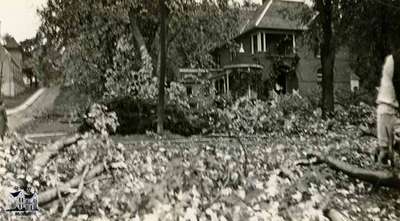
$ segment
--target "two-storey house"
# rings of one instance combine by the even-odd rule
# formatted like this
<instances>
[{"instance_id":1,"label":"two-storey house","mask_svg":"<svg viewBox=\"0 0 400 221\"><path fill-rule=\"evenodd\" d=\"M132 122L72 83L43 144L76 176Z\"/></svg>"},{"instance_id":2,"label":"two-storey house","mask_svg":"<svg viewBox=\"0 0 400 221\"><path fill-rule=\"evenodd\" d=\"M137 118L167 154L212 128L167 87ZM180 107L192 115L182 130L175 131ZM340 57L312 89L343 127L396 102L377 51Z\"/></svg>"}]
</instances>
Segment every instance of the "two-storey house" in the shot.
<instances>
[{"instance_id":1,"label":"two-storey house","mask_svg":"<svg viewBox=\"0 0 400 221\"><path fill-rule=\"evenodd\" d=\"M301 20L299 15L305 11L308 7L302 0L265 0L241 29L240 33L232 39L236 42L236 48L226 44L213 49L211 53L212 54L216 65L215 69L209 71L209 78L213 83L214 87L218 93L235 93L232 88L232 84L241 84L240 78L247 77L255 73L261 73L261 78L259 83L268 85L269 89L273 89L280 93L289 93L295 90L299 90L300 94L314 93L318 91L322 80L321 65L318 51L318 47L310 47L309 41L304 40L304 32L308 29ZM351 84L357 85L354 75L351 69L347 51L345 50L339 50L336 56L334 72L334 80L335 90L339 90L342 92L351 92ZM253 86L249 83L248 87L249 94L256 94L261 92L254 93ZM190 69L181 69L188 73ZM267 90L260 93L269 93ZM242 75L239 78L235 75ZM196 73L196 69L191 71ZM206 70L199 70L203 72Z\"/></svg>"}]
</instances>

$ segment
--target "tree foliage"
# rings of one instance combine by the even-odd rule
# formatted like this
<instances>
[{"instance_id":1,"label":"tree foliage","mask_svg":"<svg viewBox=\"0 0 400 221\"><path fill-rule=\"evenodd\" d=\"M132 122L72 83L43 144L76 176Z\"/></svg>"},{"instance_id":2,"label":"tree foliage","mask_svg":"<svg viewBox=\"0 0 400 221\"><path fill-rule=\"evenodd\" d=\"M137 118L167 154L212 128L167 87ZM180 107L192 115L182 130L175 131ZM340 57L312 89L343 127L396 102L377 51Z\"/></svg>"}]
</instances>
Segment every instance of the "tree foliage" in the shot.
<instances>
[{"instance_id":1,"label":"tree foliage","mask_svg":"<svg viewBox=\"0 0 400 221\"><path fill-rule=\"evenodd\" d=\"M371 0L367 1L343 1L342 11L344 23L347 25L342 34L351 53L353 64L353 69L361 80L362 87L372 91L378 84L384 58L389 54L400 47L400 39L399 35L400 25L400 4L398 1L384 0Z\"/></svg>"},{"instance_id":2,"label":"tree foliage","mask_svg":"<svg viewBox=\"0 0 400 221\"><path fill-rule=\"evenodd\" d=\"M330 3L332 12L331 21L333 46L333 50L338 51L342 49L349 54L354 73L359 76L362 88L370 92L370 96L374 96L373 92L378 83L384 58L394 50L400 47L400 40L398 34L400 28L399 17L400 5L398 1L384 0L371 0L367 1L314 1L313 10L319 13L315 21L310 24L311 41L313 45L323 43L323 27L321 22L325 15L324 11L318 10L318 4L324 6L325 3ZM319 8L324 10L324 7Z\"/></svg>"},{"instance_id":3,"label":"tree foliage","mask_svg":"<svg viewBox=\"0 0 400 221\"><path fill-rule=\"evenodd\" d=\"M159 7L157 3L139 0L133 1L120 0L106 1L62 1L52 0L39 12L42 18L41 30L49 44L59 49L64 50L63 63L65 75L69 83L80 86L81 90L101 97L106 96L111 97L128 95L135 96L145 96L146 92L141 91L141 87L149 88L154 83L153 76L153 70L157 71L159 48L159 28L160 22L158 18ZM213 44L225 40L235 31L237 18L234 13L237 13L237 6L229 7L218 1L205 1L201 2L176 0L168 2L167 6L170 14L168 20L168 36L167 43L169 54L168 64L169 80L173 79L173 74L177 72L177 68L189 65L205 65L210 64L210 57L207 50ZM149 54L151 58L142 59L143 52ZM210 26L205 24L216 24Z\"/></svg>"}]
</instances>

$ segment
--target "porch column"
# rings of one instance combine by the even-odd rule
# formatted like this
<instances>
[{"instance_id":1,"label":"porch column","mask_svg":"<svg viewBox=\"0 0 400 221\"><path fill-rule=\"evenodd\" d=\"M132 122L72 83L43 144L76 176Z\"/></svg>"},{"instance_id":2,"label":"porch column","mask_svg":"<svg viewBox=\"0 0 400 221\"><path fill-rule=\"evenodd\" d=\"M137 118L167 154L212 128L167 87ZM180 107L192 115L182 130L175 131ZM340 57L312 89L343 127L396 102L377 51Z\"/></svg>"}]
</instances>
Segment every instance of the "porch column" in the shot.
<instances>
[{"instance_id":1,"label":"porch column","mask_svg":"<svg viewBox=\"0 0 400 221\"><path fill-rule=\"evenodd\" d=\"M223 83L223 89L224 95L227 91L226 88L227 90L226 83L225 77L222 77Z\"/></svg>"},{"instance_id":2,"label":"porch column","mask_svg":"<svg viewBox=\"0 0 400 221\"><path fill-rule=\"evenodd\" d=\"M226 86L227 90L227 94L231 93L230 92L229 80L229 76L230 74L228 71L226 74L226 80L227 78L226 82L227 88Z\"/></svg>"},{"instance_id":3,"label":"porch column","mask_svg":"<svg viewBox=\"0 0 400 221\"><path fill-rule=\"evenodd\" d=\"M293 53L296 54L296 39L295 34L292 35L293 47Z\"/></svg>"}]
</instances>

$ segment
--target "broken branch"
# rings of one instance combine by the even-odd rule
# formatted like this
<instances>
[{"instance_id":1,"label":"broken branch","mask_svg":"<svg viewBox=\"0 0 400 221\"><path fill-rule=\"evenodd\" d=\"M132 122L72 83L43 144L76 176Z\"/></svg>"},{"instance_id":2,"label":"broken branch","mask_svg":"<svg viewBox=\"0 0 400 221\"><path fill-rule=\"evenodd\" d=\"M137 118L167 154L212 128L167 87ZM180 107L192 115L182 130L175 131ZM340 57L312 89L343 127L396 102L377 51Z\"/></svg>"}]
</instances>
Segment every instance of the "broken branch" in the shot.
<instances>
[{"instance_id":1,"label":"broken branch","mask_svg":"<svg viewBox=\"0 0 400 221\"><path fill-rule=\"evenodd\" d=\"M73 198L68 203L64 209L62 214L61 218L65 218L69 213L69 212L72 207L74 203L81 195L83 191L84 184L85 178L89 170L89 166L88 164L85 168L85 169L81 178L81 179L78 190L75 194Z\"/></svg>"},{"instance_id":2,"label":"broken branch","mask_svg":"<svg viewBox=\"0 0 400 221\"><path fill-rule=\"evenodd\" d=\"M57 188L53 188L51 189L46 191L40 194L38 198L39 198L39 205L43 205L52 201L58 197L57 190ZM81 179L81 176L77 176L79 177L75 177L68 182L63 185L59 186L59 190L61 193L68 194L68 189L77 187L80 183ZM87 174L86 179L88 180L92 179L97 175L101 173L105 170L104 164L100 163L91 169Z\"/></svg>"},{"instance_id":3,"label":"broken branch","mask_svg":"<svg viewBox=\"0 0 400 221\"><path fill-rule=\"evenodd\" d=\"M61 139L50 145L44 148L43 152L41 153L36 154L36 155L31 168L31 174L36 177L39 175L43 167L47 164L49 160L61 150L77 142L81 139L81 135L77 134L74 135L70 137Z\"/></svg>"},{"instance_id":4,"label":"broken branch","mask_svg":"<svg viewBox=\"0 0 400 221\"><path fill-rule=\"evenodd\" d=\"M343 172L345 174L353 178L354 178L383 186L391 187L396 188L400 188L400 175L388 170L372 170L361 168L328 156L324 156L320 154L313 153L312 156L316 157L320 161L324 163L334 170Z\"/></svg>"},{"instance_id":5,"label":"broken branch","mask_svg":"<svg viewBox=\"0 0 400 221\"><path fill-rule=\"evenodd\" d=\"M327 217L332 221L346 221L348 220L343 214L338 211L334 209L330 209L329 211L328 209L325 215Z\"/></svg>"}]
</instances>

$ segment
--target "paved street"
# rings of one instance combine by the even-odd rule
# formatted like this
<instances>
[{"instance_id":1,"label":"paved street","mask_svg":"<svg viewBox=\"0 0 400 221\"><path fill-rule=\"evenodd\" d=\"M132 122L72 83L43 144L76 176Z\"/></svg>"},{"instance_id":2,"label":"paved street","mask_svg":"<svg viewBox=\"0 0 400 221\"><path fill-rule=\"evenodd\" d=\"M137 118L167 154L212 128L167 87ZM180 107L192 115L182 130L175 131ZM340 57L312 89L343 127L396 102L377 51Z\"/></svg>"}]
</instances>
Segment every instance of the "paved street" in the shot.
<instances>
[{"instance_id":1,"label":"paved street","mask_svg":"<svg viewBox=\"0 0 400 221\"><path fill-rule=\"evenodd\" d=\"M32 120L37 116L39 116L46 113L50 111L53 107L54 102L60 91L59 87L57 86L58 87L47 88L45 92L30 106L26 109L22 111L12 115L8 116L8 126L11 131L14 131L25 124Z\"/></svg>"}]
</instances>

